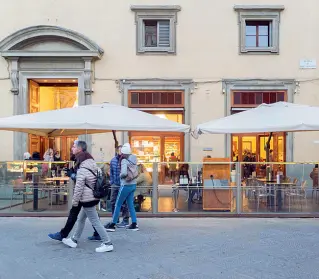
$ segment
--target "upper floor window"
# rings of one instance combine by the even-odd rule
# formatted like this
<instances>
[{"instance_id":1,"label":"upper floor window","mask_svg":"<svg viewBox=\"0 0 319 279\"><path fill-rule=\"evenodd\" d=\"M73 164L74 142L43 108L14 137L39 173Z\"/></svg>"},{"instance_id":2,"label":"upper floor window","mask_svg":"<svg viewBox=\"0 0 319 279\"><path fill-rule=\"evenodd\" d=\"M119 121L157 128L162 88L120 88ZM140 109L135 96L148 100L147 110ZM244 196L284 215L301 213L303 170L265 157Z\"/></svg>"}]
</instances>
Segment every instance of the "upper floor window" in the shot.
<instances>
[{"instance_id":1,"label":"upper floor window","mask_svg":"<svg viewBox=\"0 0 319 279\"><path fill-rule=\"evenodd\" d=\"M154 6L144 5L142 6L132 6L130 9L136 13L136 25L137 30L136 35L137 49L137 53L169 53L176 54L176 34L177 12L182 9L178 6Z\"/></svg>"},{"instance_id":2,"label":"upper floor window","mask_svg":"<svg viewBox=\"0 0 319 279\"><path fill-rule=\"evenodd\" d=\"M144 25L144 35L143 33L144 41L144 47L150 47L154 48L163 47L170 47L170 21L168 20L145 20L143 21Z\"/></svg>"},{"instance_id":3,"label":"upper floor window","mask_svg":"<svg viewBox=\"0 0 319 279\"><path fill-rule=\"evenodd\" d=\"M240 48L240 53L270 53L279 54L279 32L280 12L285 8L282 6L261 6L237 5L233 8L238 12L239 22Z\"/></svg>"},{"instance_id":4,"label":"upper floor window","mask_svg":"<svg viewBox=\"0 0 319 279\"><path fill-rule=\"evenodd\" d=\"M232 103L232 107L255 107L263 103L269 104L278 102L283 101L287 101L286 91L233 91Z\"/></svg>"},{"instance_id":5,"label":"upper floor window","mask_svg":"<svg viewBox=\"0 0 319 279\"><path fill-rule=\"evenodd\" d=\"M184 107L184 101L183 92L181 91L130 91L129 94L129 106L132 107L146 107L150 108L163 107L178 107L176 108Z\"/></svg>"},{"instance_id":6,"label":"upper floor window","mask_svg":"<svg viewBox=\"0 0 319 279\"><path fill-rule=\"evenodd\" d=\"M270 37L271 22L269 21L246 21L246 39L245 37L246 42L246 46L247 48L252 47L270 47L271 45L271 35Z\"/></svg>"}]
</instances>

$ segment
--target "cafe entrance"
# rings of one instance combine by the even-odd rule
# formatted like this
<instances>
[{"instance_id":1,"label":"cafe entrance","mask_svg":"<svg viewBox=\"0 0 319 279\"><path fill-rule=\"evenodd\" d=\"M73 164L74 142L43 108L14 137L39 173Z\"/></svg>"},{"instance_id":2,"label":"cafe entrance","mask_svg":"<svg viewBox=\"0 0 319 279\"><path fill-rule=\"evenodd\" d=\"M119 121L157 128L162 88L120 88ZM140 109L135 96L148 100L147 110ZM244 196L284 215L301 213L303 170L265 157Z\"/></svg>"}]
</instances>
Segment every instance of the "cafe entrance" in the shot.
<instances>
[{"instance_id":1,"label":"cafe entrance","mask_svg":"<svg viewBox=\"0 0 319 279\"><path fill-rule=\"evenodd\" d=\"M160 132L129 132L130 141L134 154L136 154L139 162L145 166L148 172L153 173L153 163L158 162L162 163L159 167L159 183L161 184L172 183L171 171L172 168L178 170L178 162L184 162L184 133ZM182 91L131 91L129 94L129 107L138 109L164 119L183 124L184 122L184 95ZM170 166L171 157L174 157L174 167Z\"/></svg>"},{"instance_id":2,"label":"cafe entrance","mask_svg":"<svg viewBox=\"0 0 319 279\"><path fill-rule=\"evenodd\" d=\"M29 113L42 112L52 110L74 107L78 105L78 79L33 79L28 81ZM64 136L53 138L48 138L35 135L29 133L28 140L28 152L32 154L39 151L41 160L45 152L50 148L59 153L61 160L70 160L71 154L71 148L76 137L68 136Z\"/></svg>"},{"instance_id":3,"label":"cafe entrance","mask_svg":"<svg viewBox=\"0 0 319 279\"><path fill-rule=\"evenodd\" d=\"M270 134L268 133L257 133L253 134L233 134L231 140L231 148L232 160L242 162L248 161L253 162L266 162L266 147ZM268 104L283 101L287 101L287 91L247 91L243 92L239 91L232 91L231 108L231 114L235 114L258 106L263 103ZM274 162L286 162L286 133L273 133L270 142L270 156L269 161ZM264 172L265 170L262 164L256 166L257 176L264 176ZM284 168L278 164L273 166L274 171L277 167Z\"/></svg>"}]
</instances>

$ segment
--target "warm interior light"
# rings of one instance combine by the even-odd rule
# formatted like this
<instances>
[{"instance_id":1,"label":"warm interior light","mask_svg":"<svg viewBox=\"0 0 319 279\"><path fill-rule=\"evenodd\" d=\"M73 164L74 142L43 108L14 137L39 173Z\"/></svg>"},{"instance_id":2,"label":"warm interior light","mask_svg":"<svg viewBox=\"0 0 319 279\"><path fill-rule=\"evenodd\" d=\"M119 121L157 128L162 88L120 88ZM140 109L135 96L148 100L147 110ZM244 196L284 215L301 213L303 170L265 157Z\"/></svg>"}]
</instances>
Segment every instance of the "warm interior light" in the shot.
<instances>
[{"instance_id":1,"label":"warm interior light","mask_svg":"<svg viewBox=\"0 0 319 279\"><path fill-rule=\"evenodd\" d=\"M61 82L61 80L57 80L60 82Z\"/></svg>"},{"instance_id":2,"label":"warm interior light","mask_svg":"<svg viewBox=\"0 0 319 279\"><path fill-rule=\"evenodd\" d=\"M44 80L44 82L47 82L47 80Z\"/></svg>"},{"instance_id":3,"label":"warm interior light","mask_svg":"<svg viewBox=\"0 0 319 279\"><path fill-rule=\"evenodd\" d=\"M78 107L78 90L76 93L76 99L73 105L73 109L75 107Z\"/></svg>"},{"instance_id":4,"label":"warm interior light","mask_svg":"<svg viewBox=\"0 0 319 279\"><path fill-rule=\"evenodd\" d=\"M167 118L165 114L155 114L156 116L163 119L167 119Z\"/></svg>"},{"instance_id":5,"label":"warm interior light","mask_svg":"<svg viewBox=\"0 0 319 279\"><path fill-rule=\"evenodd\" d=\"M76 80L71 80L74 82L76 82Z\"/></svg>"}]
</instances>

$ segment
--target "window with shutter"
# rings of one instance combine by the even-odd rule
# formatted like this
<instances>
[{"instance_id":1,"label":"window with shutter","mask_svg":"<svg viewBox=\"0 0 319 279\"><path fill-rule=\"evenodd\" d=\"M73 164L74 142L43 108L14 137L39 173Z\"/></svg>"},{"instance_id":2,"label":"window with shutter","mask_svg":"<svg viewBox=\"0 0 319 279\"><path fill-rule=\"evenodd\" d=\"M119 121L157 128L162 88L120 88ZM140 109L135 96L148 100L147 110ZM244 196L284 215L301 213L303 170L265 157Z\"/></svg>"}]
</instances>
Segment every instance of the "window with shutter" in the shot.
<instances>
[{"instance_id":1,"label":"window with shutter","mask_svg":"<svg viewBox=\"0 0 319 279\"><path fill-rule=\"evenodd\" d=\"M175 6L165 5L161 6L155 5L138 5L136 6L131 6L131 10L135 12L136 16L135 15L137 30L137 52L141 54L149 52L157 53L161 54L162 53L176 54L176 33L177 13L181 10L181 6Z\"/></svg>"},{"instance_id":2,"label":"window with shutter","mask_svg":"<svg viewBox=\"0 0 319 279\"><path fill-rule=\"evenodd\" d=\"M161 47L170 47L170 21L168 20L160 20L162 21L158 21L158 46Z\"/></svg>"},{"instance_id":3,"label":"window with shutter","mask_svg":"<svg viewBox=\"0 0 319 279\"><path fill-rule=\"evenodd\" d=\"M144 47L161 48L165 48L170 47L170 21L168 20L145 20L144 23Z\"/></svg>"}]
</instances>

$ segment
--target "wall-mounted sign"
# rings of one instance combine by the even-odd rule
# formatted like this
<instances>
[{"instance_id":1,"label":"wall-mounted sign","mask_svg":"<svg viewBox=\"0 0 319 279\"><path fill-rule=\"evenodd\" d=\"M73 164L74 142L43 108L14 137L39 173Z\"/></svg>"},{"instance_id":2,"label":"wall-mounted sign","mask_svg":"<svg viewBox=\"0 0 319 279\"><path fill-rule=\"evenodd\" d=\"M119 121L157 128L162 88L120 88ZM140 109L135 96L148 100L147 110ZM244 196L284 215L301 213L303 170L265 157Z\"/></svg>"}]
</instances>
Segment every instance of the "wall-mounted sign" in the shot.
<instances>
[{"instance_id":1,"label":"wall-mounted sign","mask_svg":"<svg viewBox=\"0 0 319 279\"><path fill-rule=\"evenodd\" d=\"M316 61L315 59L301 59L300 62L300 69L315 69L317 68Z\"/></svg>"},{"instance_id":2,"label":"wall-mounted sign","mask_svg":"<svg viewBox=\"0 0 319 279\"><path fill-rule=\"evenodd\" d=\"M213 151L213 148L205 147L204 146L203 151Z\"/></svg>"}]
</instances>

